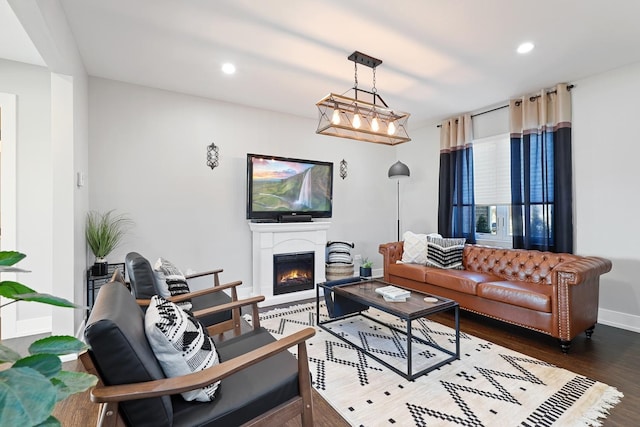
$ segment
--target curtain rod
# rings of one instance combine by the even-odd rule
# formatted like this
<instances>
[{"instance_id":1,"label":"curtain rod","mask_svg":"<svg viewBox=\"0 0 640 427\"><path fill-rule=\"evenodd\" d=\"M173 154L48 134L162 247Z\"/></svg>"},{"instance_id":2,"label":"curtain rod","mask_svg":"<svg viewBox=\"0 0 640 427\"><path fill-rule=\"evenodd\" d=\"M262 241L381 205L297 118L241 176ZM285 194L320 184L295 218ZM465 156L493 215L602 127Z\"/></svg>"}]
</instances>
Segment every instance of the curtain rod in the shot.
<instances>
[{"instance_id":1,"label":"curtain rod","mask_svg":"<svg viewBox=\"0 0 640 427\"><path fill-rule=\"evenodd\" d=\"M499 110L509 107L509 103L492 109L475 114L471 114L471 118ZM529 101L533 101L541 96L542 95L534 95L529 97ZM550 94L557 93L557 89L555 89L548 91L547 94ZM576 86L572 84L567 86L567 90L569 91ZM520 105L521 101L516 101L516 105ZM441 128L441 124L439 124L435 127ZM456 118L456 122L457 124L457 120Z\"/></svg>"}]
</instances>

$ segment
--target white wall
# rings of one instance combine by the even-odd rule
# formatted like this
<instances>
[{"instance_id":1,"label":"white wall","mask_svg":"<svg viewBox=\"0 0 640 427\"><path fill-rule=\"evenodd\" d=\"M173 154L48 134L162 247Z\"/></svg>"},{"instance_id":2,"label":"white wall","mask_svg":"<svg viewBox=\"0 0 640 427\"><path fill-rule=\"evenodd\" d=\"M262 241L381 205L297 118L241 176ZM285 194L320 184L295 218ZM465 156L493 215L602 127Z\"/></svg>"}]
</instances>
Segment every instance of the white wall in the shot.
<instances>
[{"instance_id":1,"label":"white wall","mask_svg":"<svg viewBox=\"0 0 640 427\"><path fill-rule=\"evenodd\" d=\"M50 74L46 68L0 59L0 92L17 94L17 175L16 179L17 203L17 245L14 249L27 254L27 258L20 263L21 267L31 270L31 273L18 275L18 280L41 292L52 292L52 218L52 151L50 133L50 111L51 103ZM18 303L16 307L18 324L15 328L21 335L51 330L50 307L34 303Z\"/></svg>"},{"instance_id":2,"label":"white wall","mask_svg":"<svg viewBox=\"0 0 640 427\"><path fill-rule=\"evenodd\" d=\"M128 251L137 251L153 261L162 255L185 270L200 271L214 267L224 267L223 281L242 280L248 287L251 283L251 234L245 217L246 153L279 155L334 162L334 211L328 239L348 239L356 243L355 253L370 257L380 268L382 260L377 251L379 243L395 239L395 185L387 176L388 167L395 161L394 147L315 135L317 121L97 78L91 78L89 86L89 165L90 209L102 211L113 209L130 215L136 224L124 244L107 258L111 262L121 262ZM212 142L220 147L220 166L212 170L206 166L206 146ZM343 181L339 176L339 161L344 158L348 163L348 177ZM88 252L86 261L93 264L93 256Z\"/></svg>"},{"instance_id":3,"label":"white wall","mask_svg":"<svg viewBox=\"0 0 640 427\"><path fill-rule=\"evenodd\" d=\"M601 277L600 307L603 312L600 318L613 325L624 325L640 332L640 248L640 231L638 227L640 208L640 200L637 187L640 182L640 146L637 140L638 109L636 104L640 98L640 63L578 81L573 91L573 145L575 188L576 251L581 254L600 255L613 261L613 271Z\"/></svg>"},{"instance_id":4,"label":"white wall","mask_svg":"<svg viewBox=\"0 0 640 427\"><path fill-rule=\"evenodd\" d=\"M410 128L412 141L397 146L397 158L409 167L411 174L409 179L400 180L400 198L401 236L404 231L412 231L418 233L426 233L437 232L438 187L439 183L439 130L434 123L415 129ZM395 207L397 202L394 194L393 203ZM398 215L394 208L393 219Z\"/></svg>"}]
</instances>

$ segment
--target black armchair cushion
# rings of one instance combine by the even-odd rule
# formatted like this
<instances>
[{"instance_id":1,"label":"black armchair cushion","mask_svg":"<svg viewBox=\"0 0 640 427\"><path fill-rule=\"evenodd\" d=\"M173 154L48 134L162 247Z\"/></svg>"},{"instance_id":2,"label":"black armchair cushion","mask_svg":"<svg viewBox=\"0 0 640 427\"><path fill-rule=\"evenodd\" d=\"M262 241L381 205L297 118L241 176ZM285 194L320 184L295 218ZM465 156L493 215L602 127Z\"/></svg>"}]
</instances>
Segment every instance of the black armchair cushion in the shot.
<instances>
[{"instance_id":1,"label":"black armchair cushion","mask_svg":"<svg viewBox=\"0 0 640 427\"><path fill-rule=\"evenodd\" d=\"M344 297L331 291L324 289L324 296L329 317L334 318L360 312L368 309L369 306ZM325 282L324 286L332 287L344 284L361 281L358 277L349 277L347 278Z\"/></svg>"},{"instance_id":2,"label":"black armchair cushion","mask_svg":"<svg viewBox=\"0 0 640 427\"><path fill-rule=\"evenodd\" d=\"M125 267L127 271L131 285L132 292L136 299L149 299L158 293L156 290L154 272L148 260L140 254L136 252L129 252L125 258Z\"/></svg>"},{"instance_id":3,"label":"black armchair cushion","mask_svg":"<svg viewBox=\"0 0 640 427\"><path fill-rule=\"evenodd\" d=\"M235 426L240 425L264 413L274 407L298 395L298 367L296 358L287 350L223 379L214 401L210 403L186 402L179 396L173 398L174 426ZM263 327L236 337L217 343L217 348L223 362L267 344L276 341Z\"/></svg>"},{"instance_id":4,"label":"black armchair cushion","mask_svg":"<svg viewBox=\"0 0 640 427\"><path fill-rule=\"evenodd\" d=\"M220 291L196 297L192 299L192 310L195 311L212 307L231 302L231 297L222 291ZM204 325L208 326L223 322L232 318L231 310L230 310L219 313L212 314L205 316L199 317L200 322Z\"/></svg>"},{"instance_id":5,"label":"black armchair cushion","mask_svg":"<svg viewBox=\"0 0 640 427\"><path fill-rule=\"evenodd\" d=\"M147 341L144 329L144 314L133 298L128 289L119 282L112 282L101 286L95 305L91 312L84 332L86 341L91 348L90 354L105 385L115 385L147 381L165 378L163 371ZM129 425L142 426L170 426L173 413L170 397L161 397L123 402L120 406L122 415Z\"/></svg>"}]
</instances>

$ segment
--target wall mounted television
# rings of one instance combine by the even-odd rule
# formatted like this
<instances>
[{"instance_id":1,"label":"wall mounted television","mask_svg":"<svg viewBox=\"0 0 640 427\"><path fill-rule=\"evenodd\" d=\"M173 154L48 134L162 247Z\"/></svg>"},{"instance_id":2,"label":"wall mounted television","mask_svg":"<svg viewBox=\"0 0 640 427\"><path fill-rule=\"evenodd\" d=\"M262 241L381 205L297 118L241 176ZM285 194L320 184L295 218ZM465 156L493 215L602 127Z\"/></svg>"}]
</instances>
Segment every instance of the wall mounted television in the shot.
<instances>
[{"instance_id":1,"label":"wall mounted television","mask_svg":"<svg viewBox=\"0 0 640 427\"><path fill-rule=\"evenodd\" d=\"M283 221L287 218L330 218L332 214L333 163L320 161L254 154L247 154L247 196L246 215L247 219L261 221Z\"/></svg>"}]
</instances>

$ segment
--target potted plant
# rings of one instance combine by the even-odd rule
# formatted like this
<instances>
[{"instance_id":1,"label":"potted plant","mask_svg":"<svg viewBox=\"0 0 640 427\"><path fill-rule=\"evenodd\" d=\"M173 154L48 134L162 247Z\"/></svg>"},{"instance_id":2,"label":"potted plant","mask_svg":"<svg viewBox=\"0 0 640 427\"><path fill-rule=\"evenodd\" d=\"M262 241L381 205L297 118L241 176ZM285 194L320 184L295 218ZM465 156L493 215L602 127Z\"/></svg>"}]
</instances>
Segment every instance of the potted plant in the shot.
<instances>
[{"instance_id":1,"label":"potted plant","mask_svg":"<svg viewBox=\"0 0 640 427\"><path fill-rule=\"evenodd\" d=\"M106 275L108 266L106 256L114 250L118 245L133 222L124 214L115 214L113 209L105 213L101 213L94 211L88 211L85 231L86 239L89 246L96 259L92 269L92 275L97 276Z\"/></svg>"},{"instance_id":2,"label":"potted plant","mask_svg":"<svg viewBox=\"0 0 640 427\"><path fill-rule=\"evenodd\" d=\"M29 348L29 356L23 357L12 349L0 343L0 418L0 426L59 426L60 422L51 415L56 403L73 394L84 391L98 383L94 375L81 372L62 371L61 355L81 352L87 348L86 344L71 336L50 336L33 342ZM0 296L13 300L0 306L0 308L18 301L29 301L64 307L83 308L64 299L47 294L36 293L33 289L15 281L0 281ZM25 257L22 253L11 251L0 251L0 272L27 272L12 266Z\"/></svg>"},{"instance_id":3,"label":"potted plant","mask_svg":"<svg viewBox=\"0 0 640 427\"><path fill-rule=\"evenodd\" d=\"M372 276L372 270L373 262L364 257L362 263L360 267L360 277L364 277L369 278Z\"/></svg>"}]
</instances>

